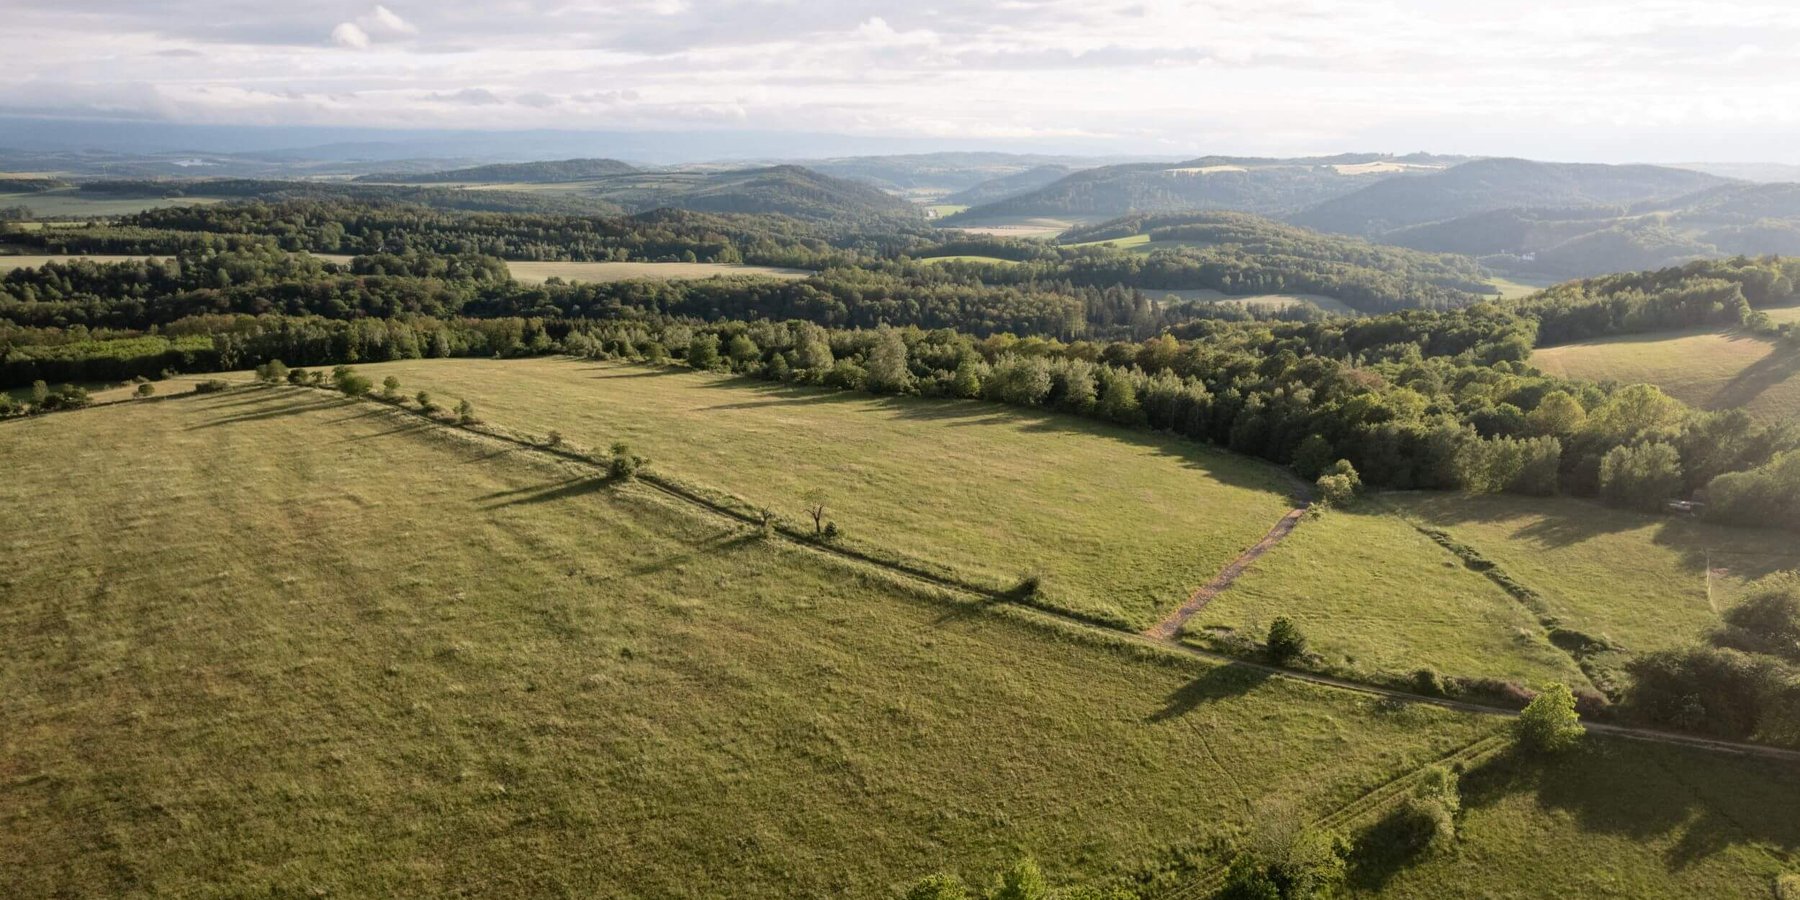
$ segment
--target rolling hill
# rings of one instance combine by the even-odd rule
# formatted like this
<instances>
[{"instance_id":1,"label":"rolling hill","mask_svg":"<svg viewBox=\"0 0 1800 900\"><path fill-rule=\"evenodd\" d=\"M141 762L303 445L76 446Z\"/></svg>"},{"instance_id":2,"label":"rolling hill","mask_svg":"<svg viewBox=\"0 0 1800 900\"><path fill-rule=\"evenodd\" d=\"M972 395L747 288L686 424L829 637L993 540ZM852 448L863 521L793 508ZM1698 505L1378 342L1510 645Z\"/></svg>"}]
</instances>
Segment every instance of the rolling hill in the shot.
<instances>
[{"instance_id":1,"label":"rolling hill","mask_svg":"<svg viewBox=\"0 0 1800 900\"><path fill-rule=\"evenodd\" d=\"M638 171L635 167L618 160L599 158L495 164L422 173L395 172L371 174L353 179L358 182L371 182L417 184L472 183L524 183L533 184L577 181L605 176L627 174Z\"/></svg>"},{"instance_id":2,"label":"rolling hill","mask_svg":"<svg viewBox=\"0 0 1800 900\"><path fill-rule=\"evenodd\" d=\"M1399 229L1380 235L1379 240L1417 249L1475 255L1497 270L1555 278L1587 277L1610 272L1670 267L1694 259L1741 255L1800 254L1800 184L1780 183L1764 184L1726 183L1674 198L1611 206L1501 209Z\"/></svg>"},{"instance_id":3,"label":"rolling hill","mask_svg":"<svg viewBox=\"0 0 1800 900\"><path fill-rule=\"evenodd\" d=\"M1001 201L1035 191L1069 176L1077 169L1061 165L1044 165L1016 173L990 179L943 198L945 204L974 206Z\"/></svg>"},{"instance_id":4,"label":"rolling hill","mask_svg":"<svg viewBox=\"0 0 1800 900\"><path fill-rule=\"evenodd\" d=\"M1092 221L1140 212L1168 212L1205 209L1225 209L1268 214L1291 212L1358 189L1374 181L1433 172L1462 160L1458 158L1421 155L1395 157L1373 154L1348 154L1330 157L1274 159L1210 156L1174 163L1142 163L1102 167L1076 172L1032 192L981 205L944 220L946 225L972 225L1034 217L1056 217Z\"/></svg>"},{"instance_id":5,"label":"rolling hill","mask_svg":"<svg viewBox=\"0 0 1800 900\"><path fill-rule=\"evenodd\" d=\"M1341 196L1327 199L1290 218L1295 223L1320 230L1374 236L1405 227L1507 208L1624 205L1671 199L1725 183L1720 177L1681 169L1654 166L1547 163L1520 159L1481 159L1415 178L1387 179Z\"/></svg>"}]
</instances>

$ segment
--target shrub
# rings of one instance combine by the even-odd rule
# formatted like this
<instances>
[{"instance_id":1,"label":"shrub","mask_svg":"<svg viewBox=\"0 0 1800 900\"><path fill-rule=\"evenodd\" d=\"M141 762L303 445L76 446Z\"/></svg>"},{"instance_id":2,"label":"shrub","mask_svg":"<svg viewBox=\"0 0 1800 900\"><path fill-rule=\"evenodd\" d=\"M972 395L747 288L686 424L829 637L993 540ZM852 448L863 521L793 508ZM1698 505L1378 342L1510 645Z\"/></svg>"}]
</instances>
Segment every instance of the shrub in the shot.
<instances>
[{"instance_id":1,"label":"shrub","mask_svg":"<svg viewBox=\"0 0 1800 900\"><path fill-rule=\"evenodd\" d=\"M278 384L289 380L291 376L290 370L278 358L264 363L255 368L255 375L259 382L270 384Z\"/></svg>"},{"instance_id":2,"label":"shrub","mask_svg":"<svg viewBox=\"0 0 1800 900\"><path fill-rule=\"evenodd\" d=\"M465 398L459 401L455 411L458 423L462 425L469 425L474 424L478 421L476 417L475 410L472 403Z\"/></svg>"},{"instance_id":3,"label":"shrub","mask_svg":"<svg viewBox=\"0 0 1800 900\"><path fill-rule=\"evenodd\" d=\"M1577 745L1585 733L1585 728L1580 724L1573 694L1567 685L1553 682L1545 684L1514 722L1514 733L1521 746L1540 753L1557 753L1567 751Z\"/></svg>"},{"instance_id":4,"label":"shrub","mask_svg":"<svg viewBox=\"0 0 1800 900\"><path fill-rule=\"evenodd\" d=\"M634 454L626 442L615 442L611 448L611 456L608 468L608 476L617 479L629 479L634 477L639 468L646 464L648 460Z\"/></svg>"},{"instance_id":5,"label":"shrub","mask_svg":"<svg viewBox=\"0 0 1800 900\"><path fill-rule=\"evenodd\" d=\"M1800 576L1789 575L1759 588L1756 593L1727 610L1722 615L1724 624L1714 635L1714 643L1744 651L1779 656L1793 662L1800 662Z\"/></svg>"},{"instance_id":6,"label":"shrub","mask_svg":"<svg viewBox=\"0 0 1800 900\"><path fill-rule=\"evenodd\" d=\"M1412 687L1415 692L1427 696L1442 696L1446 694L1446 685L1441 674L1431 667L1422 667L1415 671L1412 677Z\"/></svg>"},{"instance_id":7,"label":"shrub","mask_svg":"<svg viewBox=\"0 0 1800 900\"><path fill-rule=\"evenodd\" d=\"M1315 479L1322 475L1331 462L1332 448L1330 442L1321 435L1313 434L1302 441L1296 451L1291 464L1295 472L1305 479Z\"/></svg>"},{"instance_id":8,"label":"shrub","mask_svg":"<svg viewBox=\"0 0 1800 900\"><path fill-rule=\"evenodd\" d=\"M138 384L134 394L140 398L147 398L155 394L155 386L147 382Z\"/></svg>"},{"instance_id":9,"label":"shrub","mask_svg":"<svg viewBox=\"0 0 1800 900\"><path fill-rule=\"evenodd\" d=\"M1792 874L1783 874L1778 876L1774 888L1776 900L1800 900L1800 875Z\"/></svg>"},{"instance_id":10,"label":"shrub","mask_svg":"<svg viewBox=\"0 0 1800 900\"><path fill-rule=\"evenodd\" d=\"M1675 648L1638 655L1625 665L1632 683L1623 703L1627 710L1641 719L1679 729L1738 739L1753 736L1761 727L1773 701L1782 696L1788 677L1776 659L1723 648L1699 646Z\"/></svg>"},{"instance_id":11,"label":"shrub","mask_svg":"<svg viewBox=\"0 0 1800 900\"><path fill-rule=\"evenodd\" d=\"M1048 895L1048 886L1035 860L1027 857L1020 860L1001 876L995 887L988 895L991 900L1042 900Z\"/></svg>"},{"instance_id":12,"label":"shrub","mask_svg":"<svg viewBox=\"0 0 1800 900\"><path fill-rule=\"evenodd\" d=\"M286 376L286 381L291 385L302 385L307 383L310 379L310 374L304 368L297 368L289 371Z\"/></svg>"},{"instance_id":13,"label":"shrub","mask_svg":"<svg viewBox=\"0 0 1800 900\"><path fill-rule=\"evenodd\" d=\"M696 369L710 369L715 367L719 360L719 339L713 334L702 334L693 337L688 346L686 356L689 365Z\"/></svg>"},{"instance_id":14,"label":"shrub","mask_svg":"<svg viewBox=\"0 0 1800 900\"><path fill-rule=\"evenodd\" d=\"M383 388L382 393L383 397L391 400L398 396L398 391L401 384L397 376L390 375L383 379Z\"/></svg>"},{"instance_id":15,"label":"shrub","mask_svg":"<svg viewBox=\"0 0 1800 900\"><path fill-rule=\"evenodd\" d=\"M1254 825L1256 830L1246 837L1242 850L1233 858L1225 889L1217 896L1226 898L1286 900L1332 896L1345 877L1348 842L1338 834L1306 826L1292 810L1260 810Z\"/></svg>"},{"instance_id":16,"label":"shrub","mask_svg":"<svg viewBox=\"0 0 1800 900\"><path fill-rule=\"evenodd\" d=\"M826 522L821 536L827 541L835 540L840 537L841 531L835 522Z\"/></svg>"},{"instance_id":17,"label":"shrub","mask_svg":"<svg viewBox=\"0 0 1800 900\"><path fill-rule=\"evenodd\" d=\"M938 873L926 877L914 884L905 894L905 900L968 900L971 896L966 884L954 874Z\"/></svg>"},{"instance_id":18,"label":"shrub","mask_svg":"<svg viewBox=\"0 0 1800 900\"><path fill-rule=\"evenodd\" d=\"M1307 648L1307 641L1300 629L1287 617L1276 617L1269 630L1266 645L1269 659L1276 664L1284 664L1304 654Z\"/></svg>"},{"instance_id":19,"label":"shrub","mask_svg":"<svg viewBox=\"0 0 1800 900\"><path fill-rule=\"evenodd\" d=\"M1683 478L1680 455L1674 447L1660 442L1639 445L1615 447L1602 458L1600 470L1600 491L1603 498L1613 504L1655 512L1682 490Z\"/></svg>"},{"instance_id":20,"label":"shrub","mask_svg":"<svg viewBox=\"0 0 1800 900\"><path fill-rule=\"evenodd\" d=\"M1034 569L1026 572L1021 576L1013 591L1014 595L1021 599L1028 599L1038 596L1043 586L1044 576L1042 572Z\"/></svg>"},{"instance_id":21,"label":"shrub","mask_svg":"<svg viewBox=\"0 0 1800 900\"><path fill-rule=\"evenodd\" d=\"M1336 508L1345 506L1354 501L1362 485L1361 479L1352 464L1342 459L1327 467L1314 483L1320 501L1326 506Z\"/></svg>"},{"instance_id":22,"label":"shrub","mask_svg":"<svg viewBox=\"0 0 1800 900\"><path fill-rule=\"evenodd\" d=\"M563 442L563 438L559 431L555 430L550 430L547 435L544 442L545 446L552 448L560 447Z\"/></svg>"},{"instance_id":23,"label":"shrub","mask_svg":"<svg viewBox=\"0 0 1800 900\"><path fill-rule=\"evenodd\" d=\"M345 371L334 375L334 381L336 386L345 396L355 398L366 396L371 390L373 386L372 381L368 378L350 371Z\"/></svg>"},{"instance_id":24,"label":"shrub","mask_svg":"<svg viewBox=\"0 0 1800 900\"><path fill-rule=\"evenodd\" d=\"M422 390L415 395L415 401L423 412L427 413L431 413L435 412L436 408L429 393Z\"/></svg>"},{"instance_id":25,"label":"shrub","mask_svg":"<svg viewBox=\"0 0 1800 900\"><path fill-rule=\"evenodd\" d=\"M221 392L227 390L230 386L228 382L218 379L210 379L196 383L194 387L194 393L205 394Z\"/></svg>"}]
</instances>

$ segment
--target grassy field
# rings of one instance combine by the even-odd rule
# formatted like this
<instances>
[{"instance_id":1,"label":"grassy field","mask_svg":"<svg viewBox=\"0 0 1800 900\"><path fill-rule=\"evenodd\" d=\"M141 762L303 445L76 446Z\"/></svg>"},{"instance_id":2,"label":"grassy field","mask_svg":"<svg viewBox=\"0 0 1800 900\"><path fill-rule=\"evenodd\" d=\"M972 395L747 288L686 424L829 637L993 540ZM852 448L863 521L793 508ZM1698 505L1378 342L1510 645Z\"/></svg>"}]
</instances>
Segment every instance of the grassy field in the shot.
<instances>
[{"instance_id":1,"label":"grassy field","mask_svg":"<svg viewBox=\"0 0 1800 900\"><path fill-rule=\"evenodd\" d=\"M527 283L541 283L551 277L559 277L566 281L605 282L632 280L686 280L728 276L754 276L787 279L802 279L815 273L805 270L773 267L711 263L647 262L625 262L507 261L507 267L516 280Z\"/></svg>"},{"instance_id":2,"label":"grassy field","mask_svg":"<svg viewBox=\"0 0 1800 900\"><path fill-rule=\"evenodd\" d=\"M1004 237L1046 237L1053 236L1080 224L1081 220L1073 220L1043 217L1023 217L1021 218L995 219L976 223L960 223L943 227L976 234Z\"/></svg>"},{"instance_id":3,"label":"grassy field","mask_svg":"<svg viewBox=\"0 0 1800 900\"><path fill-rule=\"evenodd\" d=\"M1365 677L1406 678L1423 665L1448 675L1507 678L1534 684L1550 678L1583 685L1584 677L1568 655L1551 645L1531 613L1483 575L1475 572L1398 517L1368 506L1361 510L1335 512L1301 524L1289 538L1261 559L1236 583L1187 623L1186 639L1205 647L1229 645L1228 630L1237 629L1260 641L1275 616L1286 616L1300 626L1312 648L1332 670Z\"/></svg>"},{"instance_id":4,"label":"grassy field","mask_svg":"<svg viewBox=\"0 0 1800 900\"><path fill-rule=\"evenodd\" d=\"M928 203L921 206L931 217L943 217L960 213L971 207L967 205L936 203Z\"/></svg>"},{"instance_id":5,"label":"grassy field","mask_svg":"<svg viewBox=\"0 0 1800 900\"><path fill-rule=\"evenodd\" d=\"M0 207L26 206L38 217L66 217L75 218L119 216L160 208L201 205L219 202L216 198L183 197L179 198L121 198L103 194L85 193L71 188L37 193L0 194Z\"/></svg>"},{"instance_id":6,"label":"grassy field","mask_svg":"<svg viewBox=\"0 0 1800 900\"><path fill-rule=\"evenodd\" d=\"M877 896L940 866L981 876L1030 851L1060 880L1125 873L1247 818L1254 803L1286 800L1320 812L1496 727L1492 719L1408 706L1113 647L901 587L785 543L768 544L635 485L619 485L381 409L295 388L248 389L0 423L0 597L0 894L41 895L460 894L698 897Z\"/></svg>"},{"instance_id":7,"label":"grassy field","mask_svg":"<svg viewBox=\"0 0 1800 900\"><path fill-rule=\"evenodd\" d=\"M1542 595L1551 613L1568 626L1612 641L1634 651L1653 650L1697 640L1718 623L1718 612L1738 600L1745 584L1772 572L1800 566L1800 544L1781 532L1716 526L1689 519L1646 515L1576 499L1415 493L1384 495L1384 501L1416 520L1448 532Z\"/></svg>"},{"instance_id":8,"label":"grassy field","mask_svg":"<svg viewBox=\"0 0 1800 900\"><path fill-rule=\"evenodd\" d=\"M1455 851L1402 865L1369 853L1353 856L1349 880L1352 896L1438 900L1445 897L1478 897L1508 900L1555 897L1684 898L1770 898L1777 873L1794 870L1793 854L1800 849L1792 805L1800 794L1800 771L1777 763L1757 764L1685 750L1641 745L1602 744L1546 767L1508 756L1477 766L1462 777L1464 815Z\"/></svg>"},{"instance_id":9,"label":"grassy field","mask_svg":"<svg viewBox=\"0 0 1800 900\"><path fill-rule=\"evenodd\" d=\"M1335 298L1314 294L1227 294L1210 289L1159 290L1146 288L1145 293L1150 296L1160 298L1171 296L1190 302L1225 302L1249 305L1265 305L1285 308L1296 305L1311 305L1331 314L1349 316L1359 315L1356 311Z\"/></svg>"},{"instance_id":10,"label":"grassy field","mask_svg":"<svg viewBox=\"0 0 1800 900\"><path fill-rule=\"evenodd\" d=\"M1500 299L1515 299L1525 297L1538 292L1549 285L1548 281L1533 282L1497 277L1488 278L1489 284L1497 290Z\"/></svg>"},{"instance_id":11,"label":"grassy field","mask_svg":"<svg viewBox=\"0 0 1800 900\"><path fill-rule=\"evenodd\" d=\"M1668 332L1625 336L1541 349L1532 354L1532 363L1550 373L1583 379L1652 383L1690 404L1707 409L1743 408L1766 420L1800 420L1800 353L1781 350L1771 341L1735 332ZM1790 321L1800 320L1800 314L1791 309L1770 311Z\"/></svg>"},{"instance_id":12,"label":"grassy field","mask_svg":"<svg viewBox=\"0 0 1800 900\"><path fill-rule=\"evenodd\" d=\"M409 394L423 388L447 403L466 396L488 422L538 436L557 429L570 442L599 449L625 439L670 475L736 495L796 523L803 520L808 491L823 490L830 514L851 540L939 564L995 586L1009 587L1029 570L1043 573L1048 600L1079 612L1116 616L1141 627L1151 624L1269 530L1288 507L1288 482L1274 467L1184 442L1068 417L979 402L889 398L780 385L708 374L556 359L523 360L421 360L360 367L377 382L393 373Z\"/></svg>"},{"instance_id":13,"label":"grassy field","mask_svg":"<svg viewBox=\"0 0 1800 900\"><path fill-rule=\"evenodd\" d=\"M934 263L953 262L974 262L990 264L1015 265L1016 261L997 257L976 255L949 255L943 256L920 258L920 262Z\"/></svg>"},{"instance_id":14,"label":"grassy field","mask_svg":"<svg viewBox=\"0 0 1800 900\"><path fill-rule=\"evenodd\" d=\"M0 255L0 272L18 268L35 268L54 262L66 262L79 259L100 263L111 263L132 261L147 258L141 255L121 254L54 254L48 255L37 254L33 255Z\"/></svg>"}]
</instances>

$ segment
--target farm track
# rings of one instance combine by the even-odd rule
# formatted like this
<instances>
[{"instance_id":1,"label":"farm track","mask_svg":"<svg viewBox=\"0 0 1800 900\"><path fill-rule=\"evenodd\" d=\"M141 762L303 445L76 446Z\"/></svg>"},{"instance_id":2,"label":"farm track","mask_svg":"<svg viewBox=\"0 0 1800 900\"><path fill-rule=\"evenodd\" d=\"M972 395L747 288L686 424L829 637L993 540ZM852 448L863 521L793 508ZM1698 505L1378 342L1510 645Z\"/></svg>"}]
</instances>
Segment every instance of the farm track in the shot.
<instances>
[{"instance_id":1,"label":"farm track","mask_svg":"<svg viewBox=\"0 0 1800 900\"><path fill-rule=\"evenodd\" d=\"M1186 602L1161 621L1144 632L1143 636L1160 641L1174 642L1188 620L1203 609L1219 594L1227 589L1258 559L1290 535L1307 511L1308 506L1303 504L1292 509L1257 543L1236 558L1212 580L1195 591Z\"/></svg>"},{"instance_id":2,"label":"farm track","mask_svg":"<svg viewBox=\"0 0 1800 900\"><path fill-rule=\"evenodd\" d=\"M822 543L784 529L778 533L796 547L861 567L873 567L905 582L970 597L983 604L1003 603L1044 621L1115 643L1135 644L1249 671L1346 692L1476 714L1515 718L1519 710L1415 693L1255 662L1129 631L1111 624L1096 622L1072 613L1035 604L1013 592L990 589L916 567L881 559L847 548ZM1590 732L1643 741L1800 764L1800 751L1601 722L1584 722ZM403 415L432 423L449 431L491 439L560 460L579 463L604 473L605 465L577 451L553 448L514 435L448 422L403 406L370 398L372 402ZM693 507L742 525L761 526L755 517L722 504L688 488L649 473L640 473L637 483ZM337 396L336 390L315 388Z\"/></svg>"}]
</instances>

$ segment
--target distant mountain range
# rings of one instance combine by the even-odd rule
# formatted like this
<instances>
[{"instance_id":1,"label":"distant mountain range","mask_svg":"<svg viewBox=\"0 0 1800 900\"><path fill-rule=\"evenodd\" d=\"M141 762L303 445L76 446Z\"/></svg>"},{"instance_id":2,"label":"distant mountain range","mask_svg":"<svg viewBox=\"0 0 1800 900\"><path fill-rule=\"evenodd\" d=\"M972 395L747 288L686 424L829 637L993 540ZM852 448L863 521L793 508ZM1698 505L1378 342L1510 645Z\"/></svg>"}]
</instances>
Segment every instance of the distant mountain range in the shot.
<instances>
[{"instance_id":1,"label":"distant mountain range","mask_svg":"<svg viewBox=\"0 0 1800 900\"><path fill-rule=\"evenodd\" d=\"M418 184L468 183L560 183L633 173L640 170L616 159L591 159L494 164L421 173L391 172L360 176L354 181Z\"/></svg>"}]
</instances>

